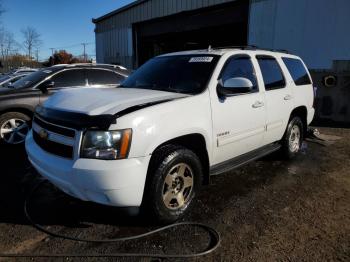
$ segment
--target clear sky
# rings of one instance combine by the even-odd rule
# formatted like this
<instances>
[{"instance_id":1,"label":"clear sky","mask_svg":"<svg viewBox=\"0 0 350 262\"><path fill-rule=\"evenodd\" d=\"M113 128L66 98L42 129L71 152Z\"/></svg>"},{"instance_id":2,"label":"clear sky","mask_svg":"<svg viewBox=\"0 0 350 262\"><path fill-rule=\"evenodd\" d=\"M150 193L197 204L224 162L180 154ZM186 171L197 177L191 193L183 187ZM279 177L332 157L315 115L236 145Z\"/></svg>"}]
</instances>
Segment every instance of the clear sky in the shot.
<instances>
[{"instance_id":1,"label":"clear sky","mask_svg":"<svg viewBox=\"0 0 350 262\"><path fill-rule=\"evenodd\" d=\"M83 48L81 43L91 43L87 47L87 53L90 55L95 55L95 44L94 25L91 20L112 11L133 1L134 0L2 0L5 11L0 20L3 26L9 31L14 33L16 41L22 44L23 40L21 30L28 26L34 27L41 35L41 39L43 43L40 49L39 57L41 60L49 57L51 53L50 48L65 49L75 55L79 55L83 53Z\"/></svg>"}]
</instances>

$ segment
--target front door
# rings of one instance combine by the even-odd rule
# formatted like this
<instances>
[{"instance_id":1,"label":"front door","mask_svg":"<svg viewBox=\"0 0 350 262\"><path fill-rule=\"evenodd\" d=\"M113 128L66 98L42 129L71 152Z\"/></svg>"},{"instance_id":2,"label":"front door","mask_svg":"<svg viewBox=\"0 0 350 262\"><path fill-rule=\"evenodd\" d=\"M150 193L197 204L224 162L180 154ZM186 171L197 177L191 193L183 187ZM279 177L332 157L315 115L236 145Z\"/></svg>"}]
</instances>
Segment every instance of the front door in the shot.
<instances>
[{"instance_id":1,"label":"front door","mask_svg":"<svg viewBox=\"0 0 350 262\"><path fill-rule=\"evenodd\" d=\"M255 69L251 57L247 55L234 55L228 59L220 75L219 79L223 82L230 78L242 77L250 80L253 84L253 90L249 93L239 94L229 97L221 98L215 93L211 94L212 105L213 131L213 141L215 141L213 156L213 164L217 164L254 150L262 146L265 129L265 100L263 91L259 87L255 72Z\"/></svg>"}]
</instances>

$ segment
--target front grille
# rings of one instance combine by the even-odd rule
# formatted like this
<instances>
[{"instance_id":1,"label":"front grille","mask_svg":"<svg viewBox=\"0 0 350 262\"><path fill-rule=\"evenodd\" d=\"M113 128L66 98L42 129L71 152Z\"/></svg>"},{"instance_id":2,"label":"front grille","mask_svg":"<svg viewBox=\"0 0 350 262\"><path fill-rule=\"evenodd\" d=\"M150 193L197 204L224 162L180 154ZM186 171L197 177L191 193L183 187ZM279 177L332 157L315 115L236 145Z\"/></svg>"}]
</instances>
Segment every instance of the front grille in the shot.
<instances>
[{"instance_id":1,"label":"front grille","mask_svg":"<svg viewBox=\"0 0 350 262\"><path fill-rule=\"evenodd\" d=\"M72 146L70 146L62 144L49 140L41 138L38 133L34 130L33 131L33 137L35 142L44 150L48 152L65 158L69 158L72 159L73 157L73 153L74 151Z\"/></svg>"},{"instance_id":2,"label":"front grille","mask_svg":"<svg viewBox=\"0 0 350 262\"><path fill-rule=\"evenodd\" d=\"M70 129L66 128L51 124L38 118L39 117L34 116L33 122L34 122L40 126L41 127L49 131L65 136L73 138L75 137L75 131L72 129Z\"/></svg>"}]
</instances>

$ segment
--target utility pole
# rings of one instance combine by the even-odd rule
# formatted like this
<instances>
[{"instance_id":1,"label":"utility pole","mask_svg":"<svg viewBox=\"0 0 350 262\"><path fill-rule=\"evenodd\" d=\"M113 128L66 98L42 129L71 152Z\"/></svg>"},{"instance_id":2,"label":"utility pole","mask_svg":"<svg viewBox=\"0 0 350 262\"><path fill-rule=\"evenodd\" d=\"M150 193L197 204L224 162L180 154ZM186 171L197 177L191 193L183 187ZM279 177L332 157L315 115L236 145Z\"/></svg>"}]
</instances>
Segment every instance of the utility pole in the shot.
<instances>
[{"instance_id":1,"label":"utility pole","mask_svg":"<svg viewBox=\"0 0 350 262\"><path fill-rule=\"evenodd\" d=\"M40 50L36 49L36 60L38 63L39 59L39 51Z\"/></svg>"},{"instance_id":2,"label":"utility pole","mask_svg":"<svg viewBox=\"0 0 350 262\"><path fill-rule=\"evenodd\" d=\"M1 50L2 60L4 60L4 48L2 42L1 44Z\"/></svg>"},{"instance_id":3,"label":"utility pole","mask_svg":"<svg viewBox=\"0 0 350 262\"><path fill-rule=\"evenodd\" d=\"M83 53L84 61L85 63L87 59L86 56L86 45L88 45L88 43L82 43L83 47Z\"/></svg>"},{"instance_id":4,"label":"utility pole","mask_svg":"<svg viewBox=\"0 0 350 262\"><path fill-rule=\"evenodd\" d=\"M52 57L54 54L55 48L49 48L52 52Z\"/></svg>"}]
</instances>

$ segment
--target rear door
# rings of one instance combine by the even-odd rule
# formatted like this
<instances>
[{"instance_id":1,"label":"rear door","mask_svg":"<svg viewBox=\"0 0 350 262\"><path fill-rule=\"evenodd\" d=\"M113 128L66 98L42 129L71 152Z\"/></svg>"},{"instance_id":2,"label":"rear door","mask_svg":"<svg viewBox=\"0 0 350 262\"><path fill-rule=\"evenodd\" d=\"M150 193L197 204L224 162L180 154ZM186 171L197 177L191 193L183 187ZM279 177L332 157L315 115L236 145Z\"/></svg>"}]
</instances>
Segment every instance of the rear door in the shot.
<instances>
[{"instance_id":1,"label":"rear door","mask_svg":"<svg viewBox=\"0 0 350 262\"><path fill-rule=\"evenodd\" d=\"M281 60L272 56L258 55L256 58L258 62L261 74L259 74L260 81L265 88L266 114L266 132L263 144L266 145L280 140L283 136L287 126L293 106L293 95L291 87L287 83L286 78L281 68Z\"/></svg>"},{"instance_id":2,"label":"rear door","mask_svg":"<svg viewBox=\"0 0 350 262\"><path fill-rule=\"evenodd\" d=\"M311 77L305 65L299 58L289 57L281 57L284 63L286 68L286 72L289 72L290 78L290 84L293 89L294 103L294 108L301 106L306 106L308 110L308 125L312 121L314 110L313 108L315 92L311 78ZM339 98L339 107L346 102L348 98L345 96Z\"/></svg>"},{"instance_id":3,"label":"rear door","mask_svg":"<svg viewBox=\"0 0 350 262\"><path fill-rule=\"evenodd\" d=\"M220 98L216 93L211 95L212 107L213 129L213 141L215 141L214 150L214 164L221 163L258 148L262 145L265 128L265 117L264 94L258 84L256 76L254 64L250 56L245 55L235 55L229 58L223 68L218 79L223 82L229 78L242 77L249 79L253 84L254 88L250 93L238 94L234 96L224 98Z\"/></svg>"}]
</instances>

